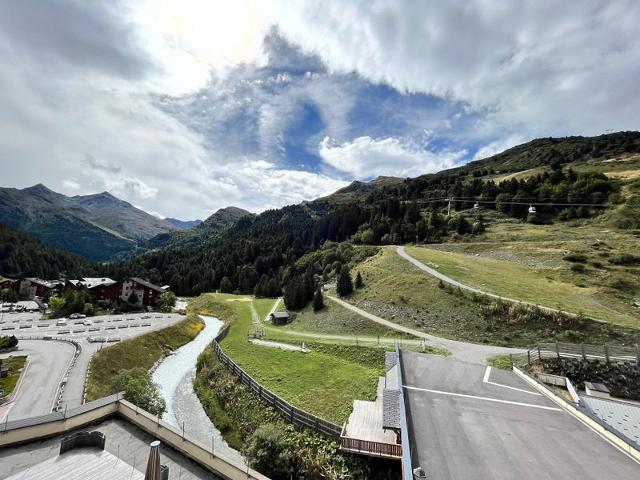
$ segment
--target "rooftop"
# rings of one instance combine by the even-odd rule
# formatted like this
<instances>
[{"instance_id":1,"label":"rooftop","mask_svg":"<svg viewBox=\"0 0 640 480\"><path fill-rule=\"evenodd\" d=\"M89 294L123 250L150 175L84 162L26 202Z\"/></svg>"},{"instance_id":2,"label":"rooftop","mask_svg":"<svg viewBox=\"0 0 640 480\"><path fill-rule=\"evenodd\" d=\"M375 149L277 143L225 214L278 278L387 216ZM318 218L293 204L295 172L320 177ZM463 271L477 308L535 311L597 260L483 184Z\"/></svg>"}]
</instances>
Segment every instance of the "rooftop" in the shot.
<instances>
[{"instance_id":1,"label":"rooftop","mask_svg":"<svg viewBox=\"0 0 640 480\"><path fill-rule=\"evenodd\" d=\"M157 440L161 442L160 463L169 467L169 480L191 480L225 478L233 480L269 480L265 476L251 469L243 462L238 463L227 458L211 445L204 445L163 421L123 399L123 394L119 393L67 410L41 416L4 422L0 439L0 478L44 480L56 478L96 480L109 479L117 480L143 478L138 475L145 471L150 451L150 443ZM101 432L99 444L94 443L95 437L73 435L80 432ZM86 445L98 445L94 451L85 449ZM66 440L61 451L62 439Z\"/></svg>"},{"instance_id":2,"label":"rooftop","mask_svg":"<svg viewBox=\"0 0 640 480\"><path fill-rule=\"evenodd\" d=\"M608 429L616 432L627 440L639 447L640 447L640 405L633 403L584 395L580 395L580 404L586 411L589 416L595 417L601 422L605 423Z\"/></svg>"},{"instance_id":3,"label":"rooftop","mask_svg":"<svg viewBox=\"0 0 640 480\"><path fill-rule=\"evenodd\" d=\"M96 480L143 479L149 452L149 445L155 438L121 418L111 418L84 429L81 431L101 431L106 437L105 451L81 448L59 455L60 443L69 433L19 446L0 448L0 477L12 480L37 480L60 479ZM187 457L163 443L160 450L162 463L169 467L170 479L192 480L220 478L195 463Z\"/></svg>"},{"instance_id":4,"label":"rooftop","mask_svg":"<svg viewBox=\"0 0 640 480\"><path fill-rule=\"evenodd\" d=\"M155 290L159 292L164 292L165 290L164 288L156 285L150 282L145 280L138 277L131 277L130 280L135 281L135 282L153 290Z\"/></svg>"},{"instance_id":5,"label":"rooftop","mask_svg":"<svg viewBox=\"0 0 640 480\"><path fill-rule=\"evenodd\" d=\"M114 280L109 278L83 278L80 283L90 289L102 285L112 285L118 282Z\"/></svg>"}]
</instances>

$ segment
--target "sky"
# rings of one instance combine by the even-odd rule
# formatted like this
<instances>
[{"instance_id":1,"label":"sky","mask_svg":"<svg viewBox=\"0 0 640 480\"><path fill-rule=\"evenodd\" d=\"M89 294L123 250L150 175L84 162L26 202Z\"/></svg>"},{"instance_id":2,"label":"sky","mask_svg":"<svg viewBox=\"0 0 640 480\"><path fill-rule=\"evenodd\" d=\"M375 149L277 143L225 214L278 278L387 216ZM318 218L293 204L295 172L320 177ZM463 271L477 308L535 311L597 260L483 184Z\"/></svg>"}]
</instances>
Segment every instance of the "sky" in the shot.
<instances>
[{"instance_id":1,"label":"sky","mask_svg":"<svg viewBox=\"0 0 640 480\"><path fill-rule=\"evenodd\" d=\"M151 213L183 219L205 218L219 208L234 205L256 212L327 195L356 179L366 181L381 175L408 177L437 171L488 156L537 137L600 134L612 131L640 129L640 2L633 0L400 0L228 0L126 0L103 2L76 0L3 0L0 12L0 186L23 188L40 182L68 196L107 191Z\"/></svg>"}]
</instances>

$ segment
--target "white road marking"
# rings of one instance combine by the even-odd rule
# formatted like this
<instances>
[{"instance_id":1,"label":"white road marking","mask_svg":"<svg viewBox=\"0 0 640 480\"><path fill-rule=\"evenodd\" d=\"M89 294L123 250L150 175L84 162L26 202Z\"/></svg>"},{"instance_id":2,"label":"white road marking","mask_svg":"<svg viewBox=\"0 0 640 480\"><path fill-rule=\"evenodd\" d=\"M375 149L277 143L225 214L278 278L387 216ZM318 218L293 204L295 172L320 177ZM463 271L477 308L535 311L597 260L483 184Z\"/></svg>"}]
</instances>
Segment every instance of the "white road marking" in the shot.
<instances>
[{"instance_id":1,"label":"white road marking","mask_svg":"<svg viewBox=\"0 0 640 480\"><path fill-rule=\"evenodd\" d=\"M531 395L542 396L540 393L516 387L501 384L494 382L489 381L491 371L492 367L487 365L483 379L483 383L492 385L517 391Z\"/></svg>"},{"instance_id":2,"label":"white road marking","mask_svg":"<svg viewBox=\"0 0 640 480\"><path fill-rule=\"evenodd\" d=\"M437 390L407 386L403 387L412 390L421 391L438 394L472 399L499 403L510 404L514 405L540 409L554 411L563 411L559 408L525 403L485 397L471 395L459 393L441 391Z\"/></svg>"},{"instance_id":3,"label":"white road marking","mask_svg":"<svg viewBox=\"0 0 640 480\"><path fill-rule=\"evenodd\" d=\"M483 379L484 384L485 383L488 383L490 374L491 372L491 366L487 366L485 372Z\"/></svg>"}]
</instances>

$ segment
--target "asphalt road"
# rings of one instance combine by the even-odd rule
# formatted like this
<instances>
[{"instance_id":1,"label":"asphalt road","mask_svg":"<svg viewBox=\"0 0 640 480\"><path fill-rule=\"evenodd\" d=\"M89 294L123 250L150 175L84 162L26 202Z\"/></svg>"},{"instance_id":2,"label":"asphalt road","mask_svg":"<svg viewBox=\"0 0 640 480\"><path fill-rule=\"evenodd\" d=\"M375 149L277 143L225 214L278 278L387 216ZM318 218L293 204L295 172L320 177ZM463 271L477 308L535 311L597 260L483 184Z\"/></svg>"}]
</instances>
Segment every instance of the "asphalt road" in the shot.
<instances>
[{"instance_id":1,"label":"asphalt road","mask_svg":"<svg viewBox=\"0 0 640 480\"><path fill-rule=\"evenodd\" d=\"M515 479L524 480L561 479L600 480L606 478L621 480L640 478L640 464L617 449L569 414L535 391L513 373L457 360L412 352L403 352L405 375L405 397L407 401L413 462L426 470L428 478L436 480L471 479Z\"/></svg>"},{"instance_id":2,"label":"asphalt road","mask_svg":"<svg viewBox=\"0 0 640 480\"><path fill-rule=\"evenodd\" d=\"M0 414L0 420L4 420L5 414L10 411L8 420L15 420L51 412L52 404L64 372L73 357L75 349L71 344L59 342L28 341L24 340L19 342L19 350L14 352L2 354L0 358L5 358L10 355L28 355L28 364L14 402L9 405L1 407Z\"/></svg>"},{"instance_id":3,"label":"asphalt road","mask_svg":"<svg viewBox=\"0 0 640 480\"><path fill-rule=\"evenodd\" d=\"M91 317L93 324L89 326L82 325L83 319L68 320L67 326L56 326L56 320L42 320L39 313L18 313L5 315L0 321L0 335L15 335L20 339L19 350L11 353L15 355L28 354L29 365L19 391L13 403L7 406L0 407L0 421L4 420L6 413L11 420L50 413L60 384L75 350L74 345L59 340L70 339L80 343L81 352L69 374L62 393L61 408L77 406L83 404L84 383L90 359L97 350L113 343L89 343L87 337L98 337L126 339L169 326L185 318L177 314L161 314L157 313L129 314ZM43 337L48 335L52 340L30 340L29 337Z\"/></svg>"},{"instance_id":4,"label":"asphalt road","mask_svg":"<svg viewBox=\"0 0 640 480\"><path fill-rule=\"evenodd\" d=\"M341 299L326 294L326 298L370 320L400 332L408 333L417 337L427 340L430 344L441 347L446 348L454 358L460 359L469 362L484 365L487 357L497 355L513 353L521 353L526 350L520 349L512 348L470 343L443 338L428 334L424 332L389 321L359 308Z\"/></svg>"}]
</instances>

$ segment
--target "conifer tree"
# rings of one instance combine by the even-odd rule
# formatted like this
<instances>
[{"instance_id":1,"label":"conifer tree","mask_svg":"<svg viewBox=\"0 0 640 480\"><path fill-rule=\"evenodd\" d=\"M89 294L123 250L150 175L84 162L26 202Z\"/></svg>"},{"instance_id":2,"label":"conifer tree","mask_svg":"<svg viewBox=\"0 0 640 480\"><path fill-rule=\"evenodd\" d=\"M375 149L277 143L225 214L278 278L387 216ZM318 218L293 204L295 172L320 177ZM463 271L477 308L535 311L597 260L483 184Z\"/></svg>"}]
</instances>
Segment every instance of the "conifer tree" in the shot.
<instances>
[{"instance_id":1,"label":"conifer tree","mask_svg":"<svg viewBox=\"0 0 640 480\"><path fill-rule=\"evenodd\" d=\"M353 292L353 285L350 272L347 265L343 265L340 272L338 279L336 288L338 295L342 297L348 295Z\"/></svg>"},{"instance_id":2,"label":"conifer tree","mask_svg":"<svg viewBox=\"0 0 640 480\"><path fill-rule=\"evenodd\" d=\"M362 277L360 271L358 271L355 281L355 288L358 289L362 288L364 285Z\"/></svg>"},{"instance_id":3,"label":"conifer tree","mask_svg":"<svg viewBox=\"0 0 640 480\"><path fill-rule=\"evenodd\" d=\"M317 289L317 290L314 296L313 303L313 310L316 311L322 310L324 307L324 302L323 295L321 289Z\"/></svg>"}]
</instances>

